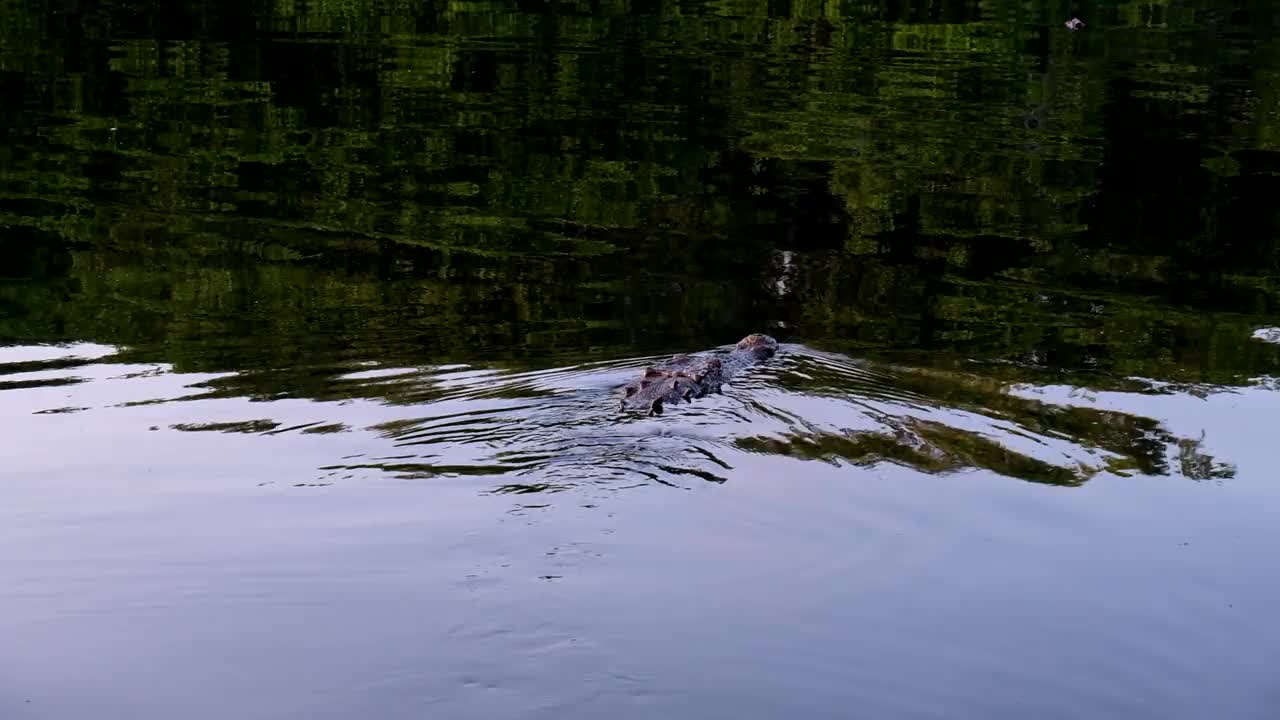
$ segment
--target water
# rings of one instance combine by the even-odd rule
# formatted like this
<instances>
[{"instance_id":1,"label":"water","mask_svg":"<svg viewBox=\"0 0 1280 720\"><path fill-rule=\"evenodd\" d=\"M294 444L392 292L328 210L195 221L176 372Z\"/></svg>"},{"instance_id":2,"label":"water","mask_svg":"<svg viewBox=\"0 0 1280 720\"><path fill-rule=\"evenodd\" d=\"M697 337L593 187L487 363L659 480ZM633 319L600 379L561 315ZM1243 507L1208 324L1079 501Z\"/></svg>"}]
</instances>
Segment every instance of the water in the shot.
<instances>
[{"instance_id":1,"label":"water","mask_svg":"<svg viewBox=\"0 0 1280 720\"><path fill-rule=\"evenodd\" d=\"M1273 419L1280 410L1276 12L1267 6L1198 1L1176 5L672 3L230 4L171 7L57 1L0 7L0 537L0 718L775 718L1273 718L1280 714L1280 584L1268 560L1280 541ZM671 353L709 350L759 330L779 337L783 351L715 395L653 417L618 415L616 389Z\"/></svg>"}]
</instances>

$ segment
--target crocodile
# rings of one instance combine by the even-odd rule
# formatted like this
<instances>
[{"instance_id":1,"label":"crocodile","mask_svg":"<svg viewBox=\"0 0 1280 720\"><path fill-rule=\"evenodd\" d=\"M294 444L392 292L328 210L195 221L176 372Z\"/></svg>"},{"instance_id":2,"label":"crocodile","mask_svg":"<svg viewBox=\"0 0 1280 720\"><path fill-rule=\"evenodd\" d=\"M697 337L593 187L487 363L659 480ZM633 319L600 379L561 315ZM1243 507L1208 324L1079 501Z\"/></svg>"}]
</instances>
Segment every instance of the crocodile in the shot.
<instances>
[{"instance_id":1,"label":"crocodile","mask_svg":"<svg viewBox=\"0 0 1280 720\"><path fill-rule=\"evenodd\" d=\"M647 410L651 415L662 415L664 404L673 404L702 397L712 392L721 392L721 386L740 370L768 359L776 353L779 344L774 338L761 334L751 334L739 341L733 350L724 353L704 355L680 354L665 362L646 369L640 379L624 386L620 410L625 411Z\"/></svg>"}]
</instances>

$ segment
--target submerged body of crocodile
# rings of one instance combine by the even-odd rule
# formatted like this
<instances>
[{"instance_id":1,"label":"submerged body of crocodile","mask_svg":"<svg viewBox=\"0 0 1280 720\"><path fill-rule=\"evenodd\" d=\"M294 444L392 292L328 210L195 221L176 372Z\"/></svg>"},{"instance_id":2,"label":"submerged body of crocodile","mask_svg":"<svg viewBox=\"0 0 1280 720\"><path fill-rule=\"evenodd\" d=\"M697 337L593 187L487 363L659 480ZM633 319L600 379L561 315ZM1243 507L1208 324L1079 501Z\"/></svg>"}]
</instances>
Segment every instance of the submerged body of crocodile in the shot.
<instances>
[{"instance_id":1,"label":"submerged body of crocodile","mask_svg":"<svg viewBox=\"0 0 1280 720\"><path fill-rule=\"evenodd\" d=\"M622 411L646 410L653 414L661 414L665 403L674 403L704 396L711 392L719 392L722 385L740 370L772 357L778 348L777 340L766 335L754 334L742 339L731 352L714 355L677 355L670 360L645 370L641 379L625 386L621 406Z\"/></svg>"}]
</instances>

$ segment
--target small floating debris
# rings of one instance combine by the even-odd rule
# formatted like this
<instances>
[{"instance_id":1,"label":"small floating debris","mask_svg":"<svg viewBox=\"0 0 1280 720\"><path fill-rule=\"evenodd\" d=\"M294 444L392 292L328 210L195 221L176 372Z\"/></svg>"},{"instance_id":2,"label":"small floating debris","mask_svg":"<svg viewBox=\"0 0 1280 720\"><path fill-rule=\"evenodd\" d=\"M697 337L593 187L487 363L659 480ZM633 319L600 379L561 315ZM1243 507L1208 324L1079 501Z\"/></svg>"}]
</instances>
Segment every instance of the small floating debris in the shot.
<instances>
[{"instance_id":1,"label":"small floating debris","mask_svg":"<svg viewBox=\"0 0 1280 720\"><path fill-rule=\"evenodd\" d=\"M1064 23L1067 28L1072 31L1077 31L1085 27L1086 23L1078 18L1072 18Z\"/></svg>"},{"instance_id":2,"label":"small floating debris","mask_svg":"<svg viewBox=\"0 0 1280 720\"><path fill-rule=\"evenodd\" d=\"M1251 336L1253 339L1274 344L1280 344L1280 327L1266 327L1255 330Z\"/></svg>"}]
</instances>

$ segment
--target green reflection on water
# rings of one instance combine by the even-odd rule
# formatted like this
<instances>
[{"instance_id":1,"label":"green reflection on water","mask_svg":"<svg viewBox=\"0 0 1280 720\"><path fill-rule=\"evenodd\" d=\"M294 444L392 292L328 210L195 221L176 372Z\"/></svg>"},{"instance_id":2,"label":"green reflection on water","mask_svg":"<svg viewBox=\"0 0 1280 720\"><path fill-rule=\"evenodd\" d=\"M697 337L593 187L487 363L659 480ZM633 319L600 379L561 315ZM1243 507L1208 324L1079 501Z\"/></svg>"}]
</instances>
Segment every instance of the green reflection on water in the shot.
<instances>
[{"instance_id":1,"label":"green reflection on water","mask_svg":"<svg viewBox=\"0 0 1280 720\"><path fill-rule=\"evenodd\" d=\"M1235 383L1277 370L1280 352L1249 334L1275 321L1280 59L1266 19L1203 0L1189 4L1116 4L1095 8L1085 31L1070 33L1053 4L649 3L388 3L228 4L157 11L126 4L18 2L0 10L7 31L0 45L0 338L11 341L86 339L125 346L185 370L267 369L259 392L307 387L307 366L358 359L535 366L715 345L758 329L853 354L942 367L970 361L1013 361L991 370L1014 381L1070 372L1076 384L1113 386L1130 374L1177 382Z\"/></svg>"}]
</instances>

